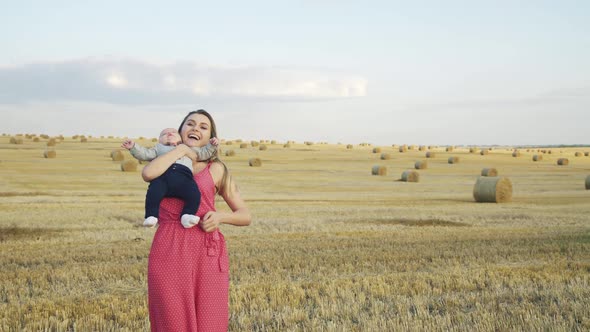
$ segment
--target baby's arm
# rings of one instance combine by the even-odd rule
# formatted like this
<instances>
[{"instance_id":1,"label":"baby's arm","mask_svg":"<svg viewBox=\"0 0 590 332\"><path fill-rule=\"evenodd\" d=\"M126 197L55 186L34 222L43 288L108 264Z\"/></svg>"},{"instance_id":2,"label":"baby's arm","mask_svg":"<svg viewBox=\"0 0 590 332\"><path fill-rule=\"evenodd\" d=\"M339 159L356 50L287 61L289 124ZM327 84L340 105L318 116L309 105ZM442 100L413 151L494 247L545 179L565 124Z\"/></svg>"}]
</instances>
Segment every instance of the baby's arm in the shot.
<instances>
[{"instance_id":1,"label":"baby's arm","mask_svg":"<svg viewBox=\"0 0 590 332\"><path fill-rule=\"evenodd\" d=\"M156 158L157 157L157 153L156 148L146 148L136 143L129 149L130 152L136 159L144 161L150 161Z\"/></svg>"},{"instance_id":2,"label":"baby's arm","mask_svg":"<svg viewBox=\"0 0 590 332\"><path fill-rule=\"evenodd\" d=\"M204 161L209 159L216 155L218 142L217 138L212 138L206 146L202 147L192 147L193 151L197 154L197 160L200 161Z\"/></svg>"}]
</instances>

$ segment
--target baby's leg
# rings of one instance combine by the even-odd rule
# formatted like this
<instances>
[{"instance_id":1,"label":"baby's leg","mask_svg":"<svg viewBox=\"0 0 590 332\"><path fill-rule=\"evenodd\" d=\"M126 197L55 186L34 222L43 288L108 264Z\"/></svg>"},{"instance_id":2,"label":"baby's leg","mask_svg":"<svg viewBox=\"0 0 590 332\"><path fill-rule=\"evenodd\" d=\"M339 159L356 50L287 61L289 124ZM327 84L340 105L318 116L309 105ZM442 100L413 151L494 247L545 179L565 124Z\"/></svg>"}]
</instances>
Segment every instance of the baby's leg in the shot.
<instances>
[{"instance_id":1,"label":"baby's leg","mask_svg":"<svg viewBox=\"0 0 590 332\"><path fill-rule=\"evenodd\" d=\"M160 203L166 194L168 190L168 186L166 182L165 177L161 176L151 181L146 194L145 207L145 215L144 226L149 227L155 226L158 220Z\"/></svg>"},{"instance_id":2,"label":"baby's leg","mask_svg":"<svg viewBox=\"0 0 590 332\"><path fill-rule=\"evenodd\" d=\"M200 219L196 215L200 202L201 195L193 178L192 172L187 167L180 165L176 165L174 175L169 176L169 191L167 195L177 197L183 200L184 206L181 215L181 221L184 227L188 228L192 227L198 223Z\"/></svg>"}]
</instances>

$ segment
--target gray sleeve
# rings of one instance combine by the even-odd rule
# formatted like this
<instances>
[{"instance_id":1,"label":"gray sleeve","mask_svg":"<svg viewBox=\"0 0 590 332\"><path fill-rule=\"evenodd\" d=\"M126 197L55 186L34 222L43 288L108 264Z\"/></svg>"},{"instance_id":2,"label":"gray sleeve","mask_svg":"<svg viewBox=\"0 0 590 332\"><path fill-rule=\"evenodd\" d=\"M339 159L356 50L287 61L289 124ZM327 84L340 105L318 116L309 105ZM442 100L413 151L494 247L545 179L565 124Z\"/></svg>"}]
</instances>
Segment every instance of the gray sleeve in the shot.
<instances>
[{"instance_id":1,"label":"gray sleeve","mask_svg":"<svg viewBox=\"0 0 590 332\"><path fill-rule=\"evenodd\" d=\"M202 161L209 160L209 159L217 154L217 147L213 145L209 142L206 146L202 147L193 147L193 152L194 150L197 155L197 157L198 161Z\"/></svg>"},{"instance_id":2,"label":"gray sleeve","mask_svg":"<svg viewBox=\"0 0 590 332\"><path fill-rule=\"evenodd\" d=\"M136 159L144 161L150 161L156 158L157 157L157 153L156 148L146 148L136 143L135 143L133 147L129 150L130 152Z\"/></svg>"}]
</instances>

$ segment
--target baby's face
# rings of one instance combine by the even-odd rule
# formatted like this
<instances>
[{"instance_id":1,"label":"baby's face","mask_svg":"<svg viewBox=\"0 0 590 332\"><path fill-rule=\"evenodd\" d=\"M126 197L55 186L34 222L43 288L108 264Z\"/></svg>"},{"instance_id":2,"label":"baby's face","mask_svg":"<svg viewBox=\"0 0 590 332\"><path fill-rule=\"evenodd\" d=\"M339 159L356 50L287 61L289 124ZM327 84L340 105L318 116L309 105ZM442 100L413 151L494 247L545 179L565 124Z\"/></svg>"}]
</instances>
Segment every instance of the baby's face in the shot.
<instances>
[{"instance_id":1,"label":"baby's face","mask_svg":"<svg viewBox=\"0 0 590 332\"><path fill-rule=\"evenodd\" d=\"M164 145L176 145L180 143L181 143L181 138L177 130L173 128L166 128L160 133L159 142L160 143Z\"/></svg>"}]
</instances>

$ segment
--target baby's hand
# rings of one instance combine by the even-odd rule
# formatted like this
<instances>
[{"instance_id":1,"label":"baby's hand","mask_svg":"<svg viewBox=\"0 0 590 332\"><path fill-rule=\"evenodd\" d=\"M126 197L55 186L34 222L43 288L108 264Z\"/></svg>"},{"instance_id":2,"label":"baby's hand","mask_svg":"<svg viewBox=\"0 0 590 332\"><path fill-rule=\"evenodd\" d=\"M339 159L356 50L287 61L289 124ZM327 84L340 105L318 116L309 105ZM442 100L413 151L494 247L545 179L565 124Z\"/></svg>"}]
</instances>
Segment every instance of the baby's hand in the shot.
<instances>
[{"instance_id":1,"label":"baby's hand","mask_svg":"<svg viewBox=\"0 0 590 332\"><path fill-rule=\"evenodd\" d=\"M210 139L209 143L213 145L214 146L218 146L219 142L217 138L218 137L214 137Z\"/></svg>"},{"instance_id":2,"label":"baby's hand","mask_svg":"<svg viewBox=\"0 0 590 332\"><path fill-rule=\"evenodd\" d=\"M134 147L135 143L133 140L127 139L125 140L124 140L121 146L121 147L125 148L129 150Z\"/></svg>"}]
</instances>

